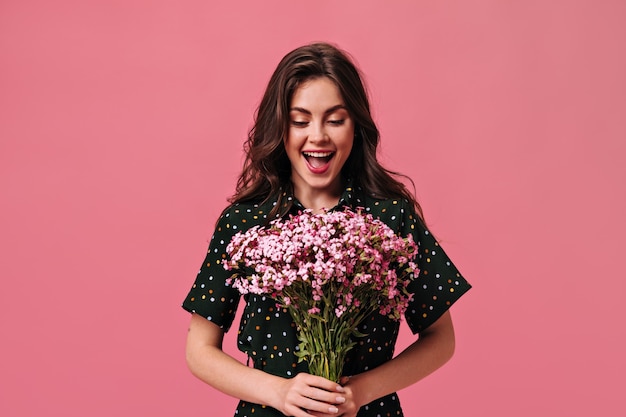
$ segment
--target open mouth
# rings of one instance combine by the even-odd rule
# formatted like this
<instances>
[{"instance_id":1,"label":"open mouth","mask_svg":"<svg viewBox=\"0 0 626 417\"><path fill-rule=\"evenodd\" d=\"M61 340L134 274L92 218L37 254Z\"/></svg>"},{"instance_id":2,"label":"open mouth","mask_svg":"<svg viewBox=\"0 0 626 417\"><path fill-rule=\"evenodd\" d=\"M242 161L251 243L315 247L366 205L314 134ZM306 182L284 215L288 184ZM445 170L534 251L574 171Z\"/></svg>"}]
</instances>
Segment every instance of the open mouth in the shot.
<instances>
[{"instance_id":1,"label":"open mouth","mask_svg":"<svg viewBox=\"0 0 626 417\"><path fill-rule=\"evenodd\" d=\"M302 152L303 155L307 161L309 165L313 168L321 168L327 165L334 156L334 152Z\"/></svg>"}]
</instances>

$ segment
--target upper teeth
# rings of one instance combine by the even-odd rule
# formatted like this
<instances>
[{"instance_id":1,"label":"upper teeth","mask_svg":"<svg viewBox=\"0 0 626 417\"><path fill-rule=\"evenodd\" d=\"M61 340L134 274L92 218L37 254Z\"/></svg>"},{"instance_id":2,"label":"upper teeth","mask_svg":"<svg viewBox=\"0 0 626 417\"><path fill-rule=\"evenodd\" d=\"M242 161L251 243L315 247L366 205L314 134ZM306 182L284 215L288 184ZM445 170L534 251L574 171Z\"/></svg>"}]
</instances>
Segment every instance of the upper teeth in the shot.
<instances>
[{"instance_id":1,"label":"upper teeth","mask_svg":"<svg viewBox=\"0 0 626 417\"><path fill-rule=\"evenodd\" d=\"M303 152L303 153L305 156L321 158L327 157L331 155L333 153L331 152Z\"/></svg>"}]
</instances>

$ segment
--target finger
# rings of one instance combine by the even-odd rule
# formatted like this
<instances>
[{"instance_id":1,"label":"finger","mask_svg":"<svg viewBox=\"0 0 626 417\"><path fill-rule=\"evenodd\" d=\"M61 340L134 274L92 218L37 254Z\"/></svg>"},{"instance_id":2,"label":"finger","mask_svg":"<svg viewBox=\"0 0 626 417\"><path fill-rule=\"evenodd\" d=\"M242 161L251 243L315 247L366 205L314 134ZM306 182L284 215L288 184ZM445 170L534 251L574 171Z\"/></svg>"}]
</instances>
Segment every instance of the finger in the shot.
<instances>
[{"instance_id":1,"label":"finger","mask_svg":"<svg viewBox=\"0 0 626 417\"><path fill-rule=\"evenodd\" d=\"M335 417L339 411L338 407L329 402L316 400L309 398L304 398L300 406L310 412L317 412L323 415L327 414Z\"/></svg>"},{"instance_id":2,"label":"finger","mask_svg":"<svg viewBox=\"0 0 626 417\"><path fill-rule=\"evenodd\" d=\"M336 383L321 377L315 376L309 374L301 373L289 381L290 388L287 391L287 395L286 402L290 404L294 407L298 407L297 413L288 415L299 415L306 410L311 410L305 415L312 416L311 412L319 413L319 415L336 417L338 414L338 405L346 401L343 387Z\"/></svg>"},{"instance_id":3,"label":"finger","mask_svg":"<svg viewBox=\"0 0 626 417\"><path fill-rule=\"evenodd\" d=\"M308 374L304 374L304 378L307 378L305 382L309 385L317 387L327 391L343 392L343 387L337 383L321 377Z\"/></svg>"},{"instance_id":4,"label":"finger","mask_svg":"<svg viewBox=\"0 0 626 417\"><path fill-rule=\"evenodd\" d=\"M308 411L311 416L318 417L340 417L344 415L342 414L333 414L323 413L312 411Z\"/></svg>"},{"instance_id":5,"label":"finger","mask_svg":"<svg viewBox=\"0 0 626 417\"><path fill-rule=\"evenodd\" d=\"M332 414L312 410L301 407L294 406L292 407L288 407L285 411L287 415L295 417L338 417L337 413L330 413Z\"/></svg>"},{"instance_id":6,"label":"finger","mask_svg":"<svg viewBox=\"0 0 626 417\"><path fill-rule=\"evenodd\" d=\"M332 404L339 404L345 402L345 389L339 384L321 377L300 373L293 379L297 381L297 391L303 396L314 400Z\"/></svg>"},{"instance_id":7,"label":"finger","mask_svg":"<svg viewBox=\"0 0 626 417\"><path fill-rule=\"evenodd\" d=\"M343 404L346 400L344 393L332 392L313 387L310 387L302 394L306 397L316 401L323 402L329 404Z\"/></svg>"}]
</instances>

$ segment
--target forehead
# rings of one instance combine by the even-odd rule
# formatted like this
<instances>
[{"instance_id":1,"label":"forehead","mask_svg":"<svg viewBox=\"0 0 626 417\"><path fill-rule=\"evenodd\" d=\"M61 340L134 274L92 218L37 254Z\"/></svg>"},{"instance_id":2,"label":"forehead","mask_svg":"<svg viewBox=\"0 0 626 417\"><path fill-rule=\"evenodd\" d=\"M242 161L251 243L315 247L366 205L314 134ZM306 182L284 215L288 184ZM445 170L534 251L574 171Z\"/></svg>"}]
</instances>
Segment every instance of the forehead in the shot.
<instances>
[{"instance_id":1,"label":"forehead","mask_svg":"<svg viewBox=\"0 0 626 417\"><path fill-rule=\"evenodd\" d=\"M296 106L300 107L306 105L313 106L328 105L332 106L343 105L344 101L340 91L334 82L330 79L326 77L320 77L307 80L301 83L294 92L291 99L291 107Z\"/></svg>"}]
</instances>

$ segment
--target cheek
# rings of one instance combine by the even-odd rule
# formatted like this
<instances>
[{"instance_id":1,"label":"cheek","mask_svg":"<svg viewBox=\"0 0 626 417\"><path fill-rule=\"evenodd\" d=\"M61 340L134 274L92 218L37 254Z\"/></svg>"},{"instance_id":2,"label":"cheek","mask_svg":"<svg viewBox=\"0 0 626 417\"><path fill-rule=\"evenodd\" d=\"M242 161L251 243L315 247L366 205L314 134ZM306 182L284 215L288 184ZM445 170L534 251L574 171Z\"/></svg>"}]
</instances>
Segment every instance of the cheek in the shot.
<instances>
[{"instance_id":1,"label":"cheek","mask_svg":"<svg viewBox=\"0 0 626 417\"><path fill-rule=\"evenodd\" d=\"M287 138L283 141L283 145L288 156L291 158L291 156L300 153L301 141L295 134L289 133Z\"/></svg>"},{"instance_id":2,"label":"cheek","mask_svg":"<svg viewBox=\"0 0 626 417\"><path fill-rule=\"evenodd\" d=\"M354 129L349 129L345 134L343 138L343 145L345 149L349 151L353 148L354 144Z\"/></svg>"},{"instance_id":3,"label":"cheek","mask_svg":"<svg viewBox=\"0 0 626 417\"><path fill-rule=\"evenodd\" d=\"M303 140L304 134L300 129L289 129L287 133L287 137L284 142L286 147L287 146L301 146Z\"/></svg>"}]
</instances>

